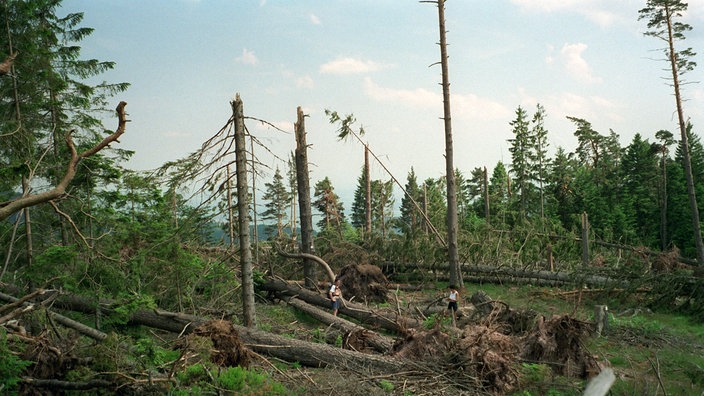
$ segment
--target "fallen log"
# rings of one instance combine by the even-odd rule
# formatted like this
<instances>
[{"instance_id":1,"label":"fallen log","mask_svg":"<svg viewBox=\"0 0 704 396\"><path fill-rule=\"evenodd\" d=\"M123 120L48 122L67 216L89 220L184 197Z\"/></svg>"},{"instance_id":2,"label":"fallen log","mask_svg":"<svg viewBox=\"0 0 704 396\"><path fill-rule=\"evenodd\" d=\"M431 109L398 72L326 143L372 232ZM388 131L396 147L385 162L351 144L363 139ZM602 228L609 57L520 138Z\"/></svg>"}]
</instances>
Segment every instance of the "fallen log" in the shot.
<instances>
[{"instance_id":1,"label":"fallen log","mask_svg":"<svg viewBox=\"0 0 704 396\"><path fill-rule=\"evenodd\" d=\"M388 337L379 334L340 317L333 315L303 301L297 298L292 297L284 300L291 306L336 329L340 330L347 335L354 334L360 334L366 344L370 346L375 350L381 353L388 353L394 344L394 340Z\"/></svg>"},{"instance_id":2,"label":"fallen log","mask_svg":"<svg viewBox=\"0 0 704 396\"><path fill-rule=\"evenodd\" d=\"M72 328L80 333L96 340L101 341L107 338L107 334L61 315L47 309L47 313L49 317L66 327ZM6 301L11 303L15 303L21 300L4 293L0 293L0 300ZM22 302L22 306L30 306L30 302ZM38 297L43 293L37 293Z\"/></svg>"},{"instance_id":3,"label":"fallen log","mask_svg":"<svg viewBox=\"0 0 704 396\"><path fill-rule=\"evenodd\" d=\"M373 310L363 305L344 300L342 305L339 310L339 313L353 318L372 327L376 327L397 333L404 334L407 329L420 327L422 323L415 319L411 318L386 310ZM268 292L279 293L283 296L292 297L296 297L310 304L321 307L329 307L330 301L321 294L314 292L296 285L273 279L270 279L260 287Z\"/></svg>"},{"instance_id":4,"label":"fallen log","mask_svg":"<svg viewBox=\"0 0 704 396\"><path fill-rule=\"evenodd\" d=\"M410 363L403 360L378 355L374 355L338 348L325 344L318 344L281 336L242 326L234 325L241 339L249 348L258 353L269 355L290 362L297 362L303 365L313 367L322 367L333 366L353 368L359 370L365 368L373 371L393 373L402 371ZM140 310L132 314L128 323L134 325L143 325L180 334L189 334L200 324L210 319L186 314L175 313L159 310Z\"/></svg>"}]
</instances>

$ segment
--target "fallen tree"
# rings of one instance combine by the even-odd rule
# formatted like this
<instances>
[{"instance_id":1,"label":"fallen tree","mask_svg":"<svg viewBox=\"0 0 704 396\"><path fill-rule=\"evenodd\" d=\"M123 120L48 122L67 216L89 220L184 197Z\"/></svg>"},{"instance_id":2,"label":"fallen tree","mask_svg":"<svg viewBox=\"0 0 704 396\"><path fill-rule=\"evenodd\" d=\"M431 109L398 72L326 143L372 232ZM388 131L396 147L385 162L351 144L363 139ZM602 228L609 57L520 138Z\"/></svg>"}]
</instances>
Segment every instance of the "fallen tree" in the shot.
<instances>
[{"instance_id":1,"label":"fallen tree","mask_svg":"<svg viewBox=\"0 0 704 396\"><path fill-rule=\"evenodd\" d=\"M413 318L406 317L397 312L395 313L388 310L375 310L361 304L358 304L345 300L342 305L339 311L342 314L351 317L372 327L376 327L398 333L405 334L407 329L419 327L421 322ZM330 303L328 299L321 294L309 290L295 284L291 284L278 280L271 279L259 286L264 290L273 293L278 294L283 297L296 297L310 304L322 307L328 307Z\"/></svg>"},{"instance_id":2,"label":"fallen tree","mask_svg":"<svg viewBox=\"0 0 704 396\"><path fill-rule=\"evenodd\" d=\"M364 346L368 345L380 353L388 353L393 346L394 340L388 337L379 334L340 317L326 312L297 298L292 297L285 300L289 305L305 313L335 329L340 330L344 336L344 345L352 349L359 350Z\"/></svg>"}]
</instances>

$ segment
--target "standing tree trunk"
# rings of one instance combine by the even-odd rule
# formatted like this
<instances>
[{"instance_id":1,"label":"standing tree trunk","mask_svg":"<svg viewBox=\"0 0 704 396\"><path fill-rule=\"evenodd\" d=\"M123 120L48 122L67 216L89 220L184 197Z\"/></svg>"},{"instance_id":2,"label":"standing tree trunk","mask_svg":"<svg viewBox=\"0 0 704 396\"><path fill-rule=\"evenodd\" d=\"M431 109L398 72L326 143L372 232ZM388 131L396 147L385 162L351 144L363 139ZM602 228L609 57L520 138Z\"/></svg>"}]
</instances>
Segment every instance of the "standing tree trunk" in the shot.
<instances>
[{"instance_id":1,"label":"standing tree trunk","mask_svg":"<svg viewBox=\"0 0 704 396\"><path fill-rule=\"evenodd\" d=\"M458 215L455 178L453 154L453 146L451 120L450 91L446 37L444 10L444 0L437 0L438 10L440 38L441 62L442 76L444 124L445 134L446 177L447 191L447 220L449 273L450 283L456 287L461 289L463 286L459 263L458 244Z\"/></svg>"},{"instance_id":2,"label":"standing tree trunk","mask_svg":"<svg viewBox=\"0 0 704 396\"><path fill-rule=\"evenodd\" d=\"M488 179L488 174L487 169L488 168L484 167L483 172L483 184L484 206L486 223L490 225L490 202L489 198Z\"/></svg>"},{"instance_id":3,"label":"standing tree trunk","mask_svg":"<svg viewBox=\"0 0 704 396\"><path fill-rule=\"evenodd\" d=\"M365 145L364 167L365 181L365 236L367 240L371 240L372 222L371 197L371 178L370 171L369 154L369 150L368 145Z\"/></svg>"},{"instance_id":4,"label":"standing tree trunk","mask_svg":"<svg viewBox=\"0 0 704 396\"><path fill-rule=\"evenodd\" d=\"M258 247L258 243L259 239L258 230L256 194L256 173L254 165L254 141L250 140L251 153L252 159L251 164L252 162L252 203L253 225L254 254L254 263L257 264L259 263Z\"/></svg>"},{"instance_id":5,"label":"standing tree trunk","mask_svg":"<svg viewBox=\"0 0 704 396\"><path fill-rule=\"evenodd\" d=\"M312 217L310 187L307 154L307 149L305 125L303 112L300 106L297 109L297 121L295 124L295 132L296 144L295 157L299 206L301 233L301 253L314 254ZM315 263L311 260L307 258L303 260L304 274L304 279L306 287L312 289L316 287L317 279L317 269Z\"/></svg>"},{"instance_id":6,"label":"standing tree trunk","mask_svg":"<svg viewBox=\"0 0 704 396\"><path fill-rule=\"evenodd\" d=\"M674 43L672 23L672 17L667 9L667 18L669 57L673 79L673 84L675 95L679 127L681 134L681 141L685 174L688 193L694 233L694 239L696 250L698 265L704 267L704 243L702 239L700 220L696 194L694 186L690 153L686 129L686 123L682 103L679 80L678 58L677 53L674 48Z\"/></svg>"},{"instance_id":7,"label":"standing tree trunk","mask_svg":"<svg viewBox=\"0 0 704 396\"><path fill-rule=\"evenodd\" d=\"M232 197L231 180L230 165L228 164L226 169L227 179L227 192L228 214L229 224L228 231L230 240L229 245L230 249L234 249L234 225L233 204Z\"/></svg>"},{"instance_id":8,"label":"standing tree trunk","mask_svg":"<svg viewBox=\"0 0 704 396\"><path fill-rule=\"evenodd\" d=\"M250 242L248 197L247 174L246 146L245 137L243 103L238 93L234 102L231 102L234 117L235 133L236 170L238 202L239 230L241 274L243 310L243 324L248 327L253 327L255 323L255 315L252 256Z\"/></svg>"}]
</instances>

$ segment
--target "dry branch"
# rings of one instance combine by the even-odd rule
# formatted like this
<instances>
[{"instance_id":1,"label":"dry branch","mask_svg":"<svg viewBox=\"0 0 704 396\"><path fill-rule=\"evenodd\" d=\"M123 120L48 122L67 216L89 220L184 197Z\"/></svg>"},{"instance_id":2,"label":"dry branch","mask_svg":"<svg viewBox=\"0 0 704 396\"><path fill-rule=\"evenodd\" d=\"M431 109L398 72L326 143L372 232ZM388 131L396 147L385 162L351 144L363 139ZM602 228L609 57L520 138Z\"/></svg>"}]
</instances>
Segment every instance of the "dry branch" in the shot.
<instances>
[{"instance_id":1,"label":"dry branch","mask_svg":"<svg viewBox=\"0 0 704 396\"><path fill-rule=\"evenodd\" d=\"M1 64L0 62L0 76L6 75L9 74L13 64L14 60L17 55L17 53L16 52L6 57L8 58L6 58Z\"/></svg>"},{"instance_id":2,"label":"dry branch","mask_svg":"<svg viewBox=\"0 0 704 396\"><path fill-rule=\"evenodd\" d=\"M106 334L83 324L51 311L47 310L49 317L66 327L72 328L80 333L97 340L101 341L108 337ZM0 300L6 301L12 303L19 301L19 299L4 293L0 293ZM32 306L27 301L21 304L26 307ZM41 293L37 294L41 296Z\"/></svg>"},{"instance_id":3,"label":"dry branch","mask_svg":"<svg viewBox=\"0 0 704 396\"><path fill-rule=\"evenodd\" d=\"M110 143L118 141L119 137L124 133L127 121L125 111L126 102L123 101L118 104L116 110L118 117L118 127L115 132L107 136L100 142L91 148L77 154L75 145L72 138L72 131L66 134L65 140L71 154L71 158L68 164L62 180L51 189L40 193L22 196L10 201L0 203L0 220L4 220L16 212L22 209L44 203L62 197L71 182L75 176L77 170L77 166L80 160L91 156L108 146Z\"/></svg>"}]
</instances>

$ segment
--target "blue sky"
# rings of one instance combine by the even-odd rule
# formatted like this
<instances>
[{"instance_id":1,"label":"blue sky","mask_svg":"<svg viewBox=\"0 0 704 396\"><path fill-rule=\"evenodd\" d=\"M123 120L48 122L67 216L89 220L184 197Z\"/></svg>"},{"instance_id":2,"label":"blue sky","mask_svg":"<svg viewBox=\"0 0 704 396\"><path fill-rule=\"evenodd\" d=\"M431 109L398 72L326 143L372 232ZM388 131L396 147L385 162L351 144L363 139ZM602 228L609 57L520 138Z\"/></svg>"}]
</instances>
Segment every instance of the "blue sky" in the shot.
<instances>
[{"instance_id":1,"label":"blue sky","mask_svg":"<svg viewBox=\"0 0 704 396\"><path fill-rule=\"evenodd\" d=\"M295 147L293 128L298 105L307 113L306 124L312 184L328 176L348 211L363 163L363 147L354 141L339 142L323 111L327 109L354 115L367 132L363 139L402 183L413 166L419 180L441 177L445 170L440 66L430 66L439 60L437 7L413 0L236 0L64 0L62 12L85 12L84 26L95 28L94 34L81 43L84 58L116 61L116 69L103 77L110 82L131 82L130 90L114 99L127 101L131 121L120 146L137 152L127 166L139 170L151 169L193 152L224 125L231 113L230 102L237 92L243 99L245 115L274 123L289 134L250 120L246 126L280 158L286 158ZM510 162L507 139L512 137L510 124L519 105L532 115L538 102L546 108L551 153L559 146L570 152L575 147L574 126L566 116L585 118L600 134L617 133L625 147L637 132L652 142L657 131L664 128L677 134L674 100L662 57L663 42L642 35L647 23L636 19L646 0L448 0L446 10L455 164L466 176L473 168L486 166L491 171L498 161ZM686 76L690 82L702 81L704 45L704 0L690 1L685 21L693 26L684 43L700 54L694 59L700 66ZM685 112L699 131L704 125L704 87L699 83L685 86ZM284 174L287 165L259 149L258 157L266 166L260 186L269 181L277 165ZM379 165L372 165L372 178L389 180ZM107 127L114 127L114 120L106 120Z\"/></svg>"}]
</instances>

